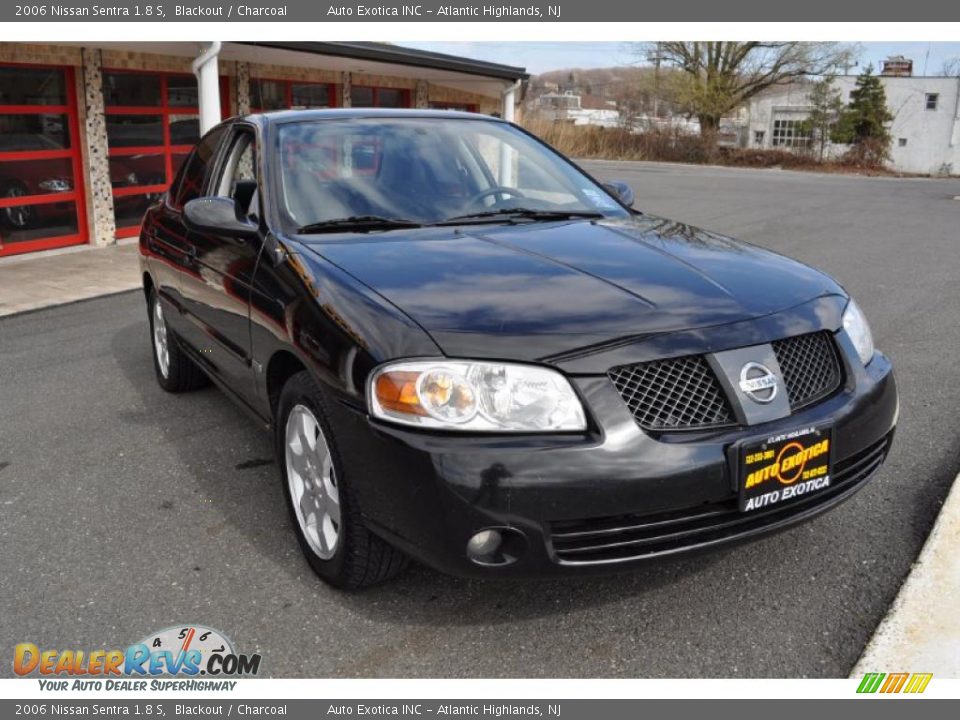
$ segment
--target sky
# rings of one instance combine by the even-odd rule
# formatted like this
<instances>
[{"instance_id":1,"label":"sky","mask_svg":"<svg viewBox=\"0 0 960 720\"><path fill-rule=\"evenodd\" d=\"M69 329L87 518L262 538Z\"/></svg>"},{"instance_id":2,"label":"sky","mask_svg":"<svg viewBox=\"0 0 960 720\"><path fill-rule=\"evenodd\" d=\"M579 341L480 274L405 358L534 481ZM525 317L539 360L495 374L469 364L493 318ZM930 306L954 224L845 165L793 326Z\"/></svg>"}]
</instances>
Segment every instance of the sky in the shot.
<instances>
[{"instance_id":1,"label":"sky","mask_svg":"<svg viewBox=\"0 0 960 720\"><path fill-rule=\"evenodd\" d=\"M418 42L406 41L398 44L424 50L462 56L485 61L524 67L533 75L556 69L609 67L619 65L640 64L635 45L621 42L509 42L503 41L475 42ZM960 42L869 42L860 44L860 67L872 62L874 68L879 68L879 62L888 56L900 54L914 60L914 75L938 74L945 60L960 57Z\"/></svg>"}]
</instances>

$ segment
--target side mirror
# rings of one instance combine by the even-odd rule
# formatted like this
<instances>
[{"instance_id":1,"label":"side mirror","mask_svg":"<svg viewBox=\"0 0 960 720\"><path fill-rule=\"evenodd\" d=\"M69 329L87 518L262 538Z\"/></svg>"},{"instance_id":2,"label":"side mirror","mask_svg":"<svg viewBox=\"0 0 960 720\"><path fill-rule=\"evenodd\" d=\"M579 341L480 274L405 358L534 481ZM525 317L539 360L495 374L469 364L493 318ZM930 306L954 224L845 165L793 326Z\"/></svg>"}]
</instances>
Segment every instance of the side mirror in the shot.
<instances>
[{"instance_id":1,"label":"side mirror","mask_svg":"<svg viewBox=\"0 0 960 720\"><path fill-rule=\"evenodd\" d=\"M189 228L196 231L240 238L254 237L258 232L258 226L242 214L242 209L236 201L231 198L210 196L197 198L186 203L184 207L184 219Z\"/></svg>"},{"instance_id":2,"label":"side mirror","mask_svg":"<svg viewBox=\"0 0 960 720\"><path fill-rule=\"evenodd\" d=\"M609 181L602 186L619 199L622 204L627 207L632 207L635 201L635 196L633 190L626 182L620 181Z\"/></svg>"}]
</instances>

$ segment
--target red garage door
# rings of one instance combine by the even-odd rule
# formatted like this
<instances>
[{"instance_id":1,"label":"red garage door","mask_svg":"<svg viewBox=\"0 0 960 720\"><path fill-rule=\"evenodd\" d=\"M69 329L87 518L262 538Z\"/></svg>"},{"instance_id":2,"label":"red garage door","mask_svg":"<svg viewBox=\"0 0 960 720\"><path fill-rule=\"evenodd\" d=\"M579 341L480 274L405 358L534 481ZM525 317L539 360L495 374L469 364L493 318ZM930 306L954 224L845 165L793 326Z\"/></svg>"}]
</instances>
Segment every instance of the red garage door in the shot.
<instances>
[{"instance_id":1,"label":"red garage door","mask_svg":"<svg viewBox=\"0 0 960 720\"><path fill-rule=\"evenodd\" d=\"M74 72L70 67L0 64L0 256L86 243L87 232Z\"/></svg>"},{"instance_id":2,"label":"red garage door","mask_svg":"<svg viewBox=\"0 0 960 720\"><path fill-rule=\"evenodd\" d=\"M192 75L106 69L102 72L109 156L109 169L113 191L117 237L137 236L144 210L168 187L177 171L199 138L198 82ZM229 116L229 104L227 78L221 76L221 101L223 117Z\"/></svg>"}]
</instances>

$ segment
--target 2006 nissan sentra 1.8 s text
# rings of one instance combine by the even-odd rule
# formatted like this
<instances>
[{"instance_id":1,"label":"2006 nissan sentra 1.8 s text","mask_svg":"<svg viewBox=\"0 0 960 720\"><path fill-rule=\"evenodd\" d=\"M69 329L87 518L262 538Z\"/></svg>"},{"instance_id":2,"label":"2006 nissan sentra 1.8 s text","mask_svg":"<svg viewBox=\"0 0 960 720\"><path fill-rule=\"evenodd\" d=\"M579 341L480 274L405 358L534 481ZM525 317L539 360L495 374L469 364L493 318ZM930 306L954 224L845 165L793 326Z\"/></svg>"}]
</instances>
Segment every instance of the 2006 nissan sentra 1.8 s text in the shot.
<instances>
[{"instance_id":1,"label":"2006 nissan sentra 1.8 s text","mask_svg":"<svg viewBox=\"0 0 960 720\"><path fill-rule=\"evenodd\" d=\"M845 290L824 273L758 247L630 209L633 193L624 183L601 184L525 131L495 118L456 112L345 110L283 112L230 119L203 136L166 195L146 212L139 242L157 379L171 393L197 387L209 378L272 432L293 528L311 567L333 585L355 589L393 576L410 557L447 572L488 578L627 569L643 562L756 537L812 517L851 496L877 471L888 453L898 415L897 391L889 360L875 350L866 319Z\"/></svg>"}]
</instances>

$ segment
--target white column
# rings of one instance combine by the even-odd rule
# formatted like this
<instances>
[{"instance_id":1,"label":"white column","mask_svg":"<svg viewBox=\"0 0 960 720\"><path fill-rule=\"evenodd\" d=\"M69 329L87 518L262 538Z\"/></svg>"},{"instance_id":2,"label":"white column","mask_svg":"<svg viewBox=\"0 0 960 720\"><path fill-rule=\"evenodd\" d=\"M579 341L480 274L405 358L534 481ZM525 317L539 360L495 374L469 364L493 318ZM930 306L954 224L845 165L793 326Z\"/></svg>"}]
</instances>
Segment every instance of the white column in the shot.
<instances>
[{"instance_id":1,"label":"white column","mask_svg":"<svg viewBox=\"0 0 960 720\"><path fill-rule=\"evenodd\" d=\"M502 118L509 122L514 122L515 112L516 93L519 87L519 83L512 85L504 91L503 96Z\"/></svg>"},{"instance_id":2,"label":"white column","mask_svg":"<svg viewBox=\"0 0 960 720\"><path fill-rule=\"evenodd\" d=\"M502 186L511 187L515 185L514 176L514 152L505 143L501 145L500 156L499 181ZM508 122L514 122L516 93L519 87L519 82L507 87L502 96L502 118Z\"/></svg>"},{"instance_id":3,"label":"white column","mask_svg":"<svg viewBox=\"0 0 960 720\"><path fill-rule=\"evenodd\" d=\"M205 43L200 54L193 62L192 67L198 81L200 118L199 122L201 135L206 133L221 121L220 87L218 65L218 56L222 43L218 41Z\"/></svg>"}]
</instances>

